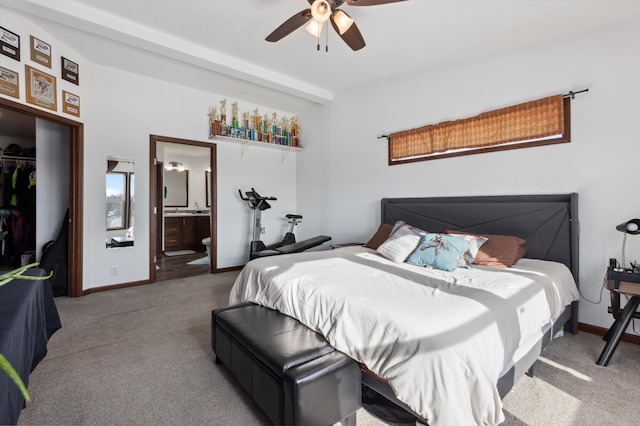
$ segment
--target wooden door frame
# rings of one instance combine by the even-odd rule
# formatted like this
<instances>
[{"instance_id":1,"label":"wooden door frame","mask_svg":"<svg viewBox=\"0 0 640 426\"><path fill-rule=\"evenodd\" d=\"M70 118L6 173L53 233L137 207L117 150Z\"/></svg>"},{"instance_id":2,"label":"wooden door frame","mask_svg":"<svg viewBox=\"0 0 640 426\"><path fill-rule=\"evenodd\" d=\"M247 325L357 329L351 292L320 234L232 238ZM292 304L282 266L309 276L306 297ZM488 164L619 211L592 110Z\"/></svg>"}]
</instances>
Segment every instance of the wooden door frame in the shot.
<instances>
[{"instance_id":1,"label":"wooden door frame","mask_svg":"<svg viewBox=\"0 0 640 426\"><path fill-rule=\"evenodd\" d=\"M156 282L156 271L154 258L156 250L157 239L156 230L158 214L161 207L157 205L156 157L157 151L156 142L171 143L209 148L210 152L209 160L211 168L209 187L211 188L211 205L210 209L211 251L209 272L212 273L220 272L217 267L217 260L215 255L217 252L217 178L216 145L212 143L203 142L156 135L150 135L150 142L149 175L150 179L149 222L149 276L150 282Z\"/></svg>"},{"instance_id":2,"label":"wooden door frame","mask_svg":"<svg viewBox=\"0 0 640 426\"><path fill-rule=\"evenodd\" d=\"M158 162L155 166L155 179L156 177L155 186L155 200L162 198L162 192L160 189L163 185L163 179L161 170L164 166L163 162ZM162 252L162 238L156 238L156 242L154 252L154 256L159 256ZM158 221L156 221L155 231L155 235L161 235L163 228L162 224Z\"/></svg>"},{"instance_id":3,"label":"wooden door frame","mask_svg":"<svg viewBox=\"0 0 640 426\"><path fill-rule=\"evenodd\" d=\"M84 124L76 121L2 98L0 98L0 106L41 119L49 121L69 129L69 142L70 146L69 161L69 209L68 286L67 292L69 297L78 297L83 295L83 242L82 238L83 230L83 201L84 195L83 191L84 147Z\"/></svg>"}]
</instances>

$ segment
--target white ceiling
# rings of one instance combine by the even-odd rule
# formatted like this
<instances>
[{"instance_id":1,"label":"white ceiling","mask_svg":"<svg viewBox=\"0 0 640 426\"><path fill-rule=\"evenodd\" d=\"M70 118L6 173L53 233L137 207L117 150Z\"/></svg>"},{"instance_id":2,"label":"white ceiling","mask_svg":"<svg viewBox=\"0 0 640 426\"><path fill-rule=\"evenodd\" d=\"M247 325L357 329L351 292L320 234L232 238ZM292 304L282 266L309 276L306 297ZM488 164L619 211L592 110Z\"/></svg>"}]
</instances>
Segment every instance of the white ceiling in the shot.
<instances>
[{"instance_id":1,"label":"white ceiling","mask_svg":"<svg viewBox=\"0 0 640 426\"><path fill-rule=\"evenodd\" d=\"M0 4L34 16L38 22L90 60L100 64L141 72L137 67L150 68L144 60L129 60L138 56L144 58L154 57L137 49L171 58L172 63L194 65L196 72L225 76L277 90L319 103L330 102L339 91L353 86L397 77L404 74L471 60L620 24L640 20L640 0L411 0L369 7L342 6L355 20L368 46L355 53L329 28L329 52L324 51L325 39L323 34L321 51L316 51L316 40L301 27L277 43L268 43L263 39L289 17L309 7L307 0L6 0L0 0ZM181 73L177 68L165 66L154 69L155 77L177 82Z\"/></svg>"}]
</instances>

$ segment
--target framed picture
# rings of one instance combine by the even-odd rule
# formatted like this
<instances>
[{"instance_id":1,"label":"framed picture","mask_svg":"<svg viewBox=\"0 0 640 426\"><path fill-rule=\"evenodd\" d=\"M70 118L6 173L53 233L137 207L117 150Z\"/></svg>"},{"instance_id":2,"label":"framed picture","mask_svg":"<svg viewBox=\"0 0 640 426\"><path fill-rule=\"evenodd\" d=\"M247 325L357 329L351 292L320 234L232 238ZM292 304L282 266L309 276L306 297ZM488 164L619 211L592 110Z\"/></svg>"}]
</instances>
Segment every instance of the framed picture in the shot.
<instances>
[{"instance_id":1,"label":"framed picture","mask_svg":"<svg viewBox=\"0 0 640 426\"><path fill-rule=\"evenodd\" d=\"M80 100L79 96L63 90L62 93L62 111L69 114L79 117L80 115Z\"/></svg>"},{"instance_id":2,"label":"framed picture","mask_svg":"<svg viewBox=\"0 0 640 426\"><path fill-rule=\"evenodd\" d=\"M66 58L62 57L61 58L62 79L66 80L79 86L79 68L77 63L73 62Z\"/></svg>"},{"instance_id":3,"label":"framed picture","mask_svg":"<svg viewBox=\"0 0 640 426\"><path fill-rule=\"evenodd\" d=\"M20 61L20 36L2 27L0 27L0 53L13 59Z\"/></svg>"},{"instance_id":4,"label":"framed picture","mask_svg":"<svg viewBox=\"0 0 640 426\"><path fill-rule=\"evenodd\" d=\"M26 101L29 103L56 111L57 109L56 82L56 78L53 76L26 65L25 64L26 84Z\"/></svg>"},{"instance_id":5,"label":"framed picture","mask_svg":"<svg viewBox=\"0 0 640 426\"><path fill-rule=\"evenodd\" d=\"M19 75L18 73L3 67L0 67L0 94L11 96L15 98L19 98Z\"/></svg>"},{"instance_id":6,"label":"framed picture","mask_svg":"<svg viewBox=\"0 0 640 426\"><path fill-rule=\"evenodd\" d=\"M31 35L30 37L31 45L30 52L31 56L30 57L32 61L50 68L52 67L51 60L51 45Z\"/></svg>"}]
</instances>

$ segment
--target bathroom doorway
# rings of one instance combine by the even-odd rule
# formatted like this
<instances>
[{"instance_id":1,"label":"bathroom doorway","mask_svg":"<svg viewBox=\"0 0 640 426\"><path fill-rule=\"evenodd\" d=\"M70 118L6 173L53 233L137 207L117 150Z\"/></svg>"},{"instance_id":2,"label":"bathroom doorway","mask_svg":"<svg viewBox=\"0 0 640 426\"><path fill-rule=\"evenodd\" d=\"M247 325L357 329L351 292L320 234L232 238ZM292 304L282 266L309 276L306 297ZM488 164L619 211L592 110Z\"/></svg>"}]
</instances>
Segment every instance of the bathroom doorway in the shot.
<instances>
[{"instance_id":1,"label":"bathroom doorway","mask_svg":"<svg viewBox=\"0 0 640 426\"><path fill-rule=\"evenodd\" d=\"M150 142L150 251L149 275L152 282L183 277L217 272L216 259L217 248L216 148L216 144L154 135L150 135Z\"/></svg>"}]
</instances>

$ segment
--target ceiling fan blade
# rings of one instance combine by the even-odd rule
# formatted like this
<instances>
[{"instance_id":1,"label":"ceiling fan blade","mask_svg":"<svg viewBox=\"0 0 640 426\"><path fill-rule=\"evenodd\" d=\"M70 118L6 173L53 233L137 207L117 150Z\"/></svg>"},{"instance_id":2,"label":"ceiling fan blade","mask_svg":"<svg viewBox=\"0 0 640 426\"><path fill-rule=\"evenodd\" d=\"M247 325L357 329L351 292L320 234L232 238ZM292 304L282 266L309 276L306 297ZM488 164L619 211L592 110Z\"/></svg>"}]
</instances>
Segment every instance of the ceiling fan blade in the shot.
<instances>
[{"instance_id":1,"label":"ceiling fan blade","mask_svg":"<svg viewBox=\"0 0 640 426\"><path fill-rule=\"evenodd\" d=\"M298 13L290 18L282 24L264 39L270 42L274 42L278 41L303 25L311 19L311 11L309 8Z\"/></svg>"},{"instance_id":2,"label":"ceiling fan blade","mask_svg":"<svg viewBox=\"0 0 640 426\"><path fill-rule=\"evenodd\" d=\"M405 1L407 0L347 0L346 3L350 6L372 6L385 4Z\"/></svg>"},{"instance_id":3,"label":"ceiling fan blade","mask_svg":"<svg viewBox=\"0 0 640 426\"><path fill-rule=\"evenodd\" d=\"M347 31L342 34L341 35L332 15L331 20L332 25L334 29L343 40L352 50L356 51L361 49L366 46L364 39L357 26L354 21Z\"/></svg>"}]
</instances>

